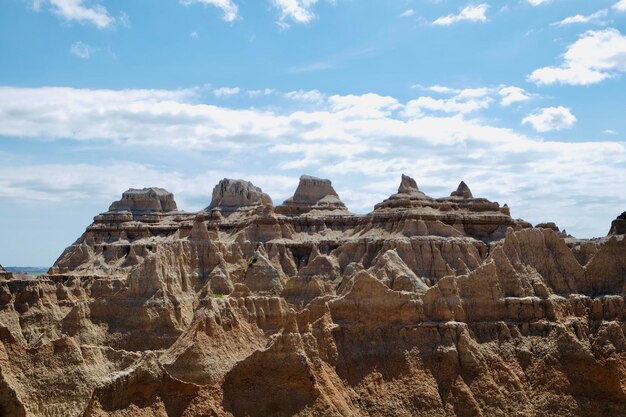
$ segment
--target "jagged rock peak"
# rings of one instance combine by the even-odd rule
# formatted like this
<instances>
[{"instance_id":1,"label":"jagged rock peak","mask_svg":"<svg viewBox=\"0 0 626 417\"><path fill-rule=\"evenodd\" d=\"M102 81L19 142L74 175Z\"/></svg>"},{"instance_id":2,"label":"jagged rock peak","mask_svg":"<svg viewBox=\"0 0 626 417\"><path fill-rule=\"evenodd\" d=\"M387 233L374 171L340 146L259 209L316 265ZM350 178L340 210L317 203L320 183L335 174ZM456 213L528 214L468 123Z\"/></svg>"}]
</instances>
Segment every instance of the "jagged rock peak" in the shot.
<instances>
[{"instance_id":1,"label":"jagged rock peak","mask_svg":"<svg viewBox=\"0 0 626 417\"><path fill-rule=\"evenodd\" d=\"M176 204L173 194L162 188L154 187L138 189L131 188L122 194L122 199L111 204L109 211L153 212L167 212L177 210Z\"/></svg>"},{"instance_id":2,"label":"jagged rock peak","mask_svg":"<svg viewBox=\"0 0 626 417\"><path fill-rule=\"evenodd\" d=\"M402 174L401 178L401 182L398 191L399 194L409 194L417 192L419 192L419 189L415 180L412 178L404 174Z\"/></svg>"},{"instance_id":3,"label":"jagged rock peak","mask_svg":"<svg viewBox=\"0 0 626 417\"><path fill-rule=\"evenodd\" d=\"M456 191L452 192L450 196L452 197L469 198L473 198L473 195L470 189L464 181L461 181Z\"/></svg>"},{"instance_id":4,"label":"jagged rock peak","mask_svg":"<svg viewBox=\"0 0 626 417\"><path fill-rule=\"evenodd\" d=\"M308 213L314 210L326 212L338 210L348 212L345 204L341 201L330 180L315 177L307 175L302 175L298 186L293 197L286 200L281 206L277 207L276 213L291 215L296 215Z\"/></svg>"},{"instance_id":5,"label":"jagged rock peak","mask_svg":"<svg viewBox=\"0 0 626 417\"><path fill-rule=\"evenodd\" d=\"M264 193L259 187L255 186L249 181L223 178L213 189L211 205L206 209L220 208L226 213L234 211L241 207L251 206L260 205L258 206L272 205L272 201L268 194Z\"/></svg>"},{"instance_id":6,"label":"jagged rock peak","mask_svg":"<svg viewBox=\"0 0 626 417\"><path fill-rule=\"evenodd\" d=\"M624 212L616 218L612 223L611 228L609 232L609 235L616 234L626 234L626 212Z\"/></svg>"}]
</instances>

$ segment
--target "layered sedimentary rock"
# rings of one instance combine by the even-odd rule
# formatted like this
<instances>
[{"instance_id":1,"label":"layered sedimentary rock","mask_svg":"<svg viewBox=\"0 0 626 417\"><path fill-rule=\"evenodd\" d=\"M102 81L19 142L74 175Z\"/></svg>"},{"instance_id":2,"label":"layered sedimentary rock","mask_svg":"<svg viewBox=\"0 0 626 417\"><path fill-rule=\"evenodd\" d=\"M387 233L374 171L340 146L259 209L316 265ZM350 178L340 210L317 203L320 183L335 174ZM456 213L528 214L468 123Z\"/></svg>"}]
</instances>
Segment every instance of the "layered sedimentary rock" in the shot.
<instances>
[{"instance_id":1,"label":"layered sedimentary rock","mask_svg":"<svg viewBox=\"0 0 626 417\"><path fill-rule=\"evenodd\" d=\"M626 415L626 339L625 335L626 239L617 232L605 238L579 241L544 224L541 228L511 217L508 207L474 196L463 182L450 197L432 198L421 192L413 179L403 175L399 191L366 215L350 215L342 204L320 204L327 196L337 197L329 182L304 176L292 199L273 210L270 197L246 181L223 180L215 189L209 210L193 213L169 210L155 208L152 203L118 206L98 216L81 237L63 253L49 272L35 280L0 280L0 415L23 416L389 416L587 416Z\"/></svg>"},{"instance_id":2,"label":"layered sedimentary rock","mask_svg":"<svg viewBox=\"0 0 626 417\"><path fill-rule=\"evenodd\" d=\"M115 202L110 206L109 211L153 212L169 212L177 209L173 194L161 188L151 187L152 188L134 189L130 189L123 193L121 200Z\"/></svg>"},{"instance_id":3,"label":"layered sedimentary rock","mask_svg":"<svg viewBox=\"0 0 626 417\"><path fill-rule=\"evenodd\" d=\"M219 209L228 214L241 209L255 208L261 206L272 206L272 199L258 187L255 186L250 182L242 180L222 179L215 187L212 194L212 201L206 210Z\"/></svg>"},{"instance_id":4,"label":"layered sedimentary rock","mask_svg":"<svg viewBox=\"0 0 626 417\"><path fill-rule=\"evenodd\" d=\"M294 196L284 201L284 203L276 208L276 212L280 214L293 215L299 215L308 213L315 214L325 213L332 214L349 214L347 208L334 189L330 180L304 175L300 177L300 181Z\"/></svg>"}]
</instances>

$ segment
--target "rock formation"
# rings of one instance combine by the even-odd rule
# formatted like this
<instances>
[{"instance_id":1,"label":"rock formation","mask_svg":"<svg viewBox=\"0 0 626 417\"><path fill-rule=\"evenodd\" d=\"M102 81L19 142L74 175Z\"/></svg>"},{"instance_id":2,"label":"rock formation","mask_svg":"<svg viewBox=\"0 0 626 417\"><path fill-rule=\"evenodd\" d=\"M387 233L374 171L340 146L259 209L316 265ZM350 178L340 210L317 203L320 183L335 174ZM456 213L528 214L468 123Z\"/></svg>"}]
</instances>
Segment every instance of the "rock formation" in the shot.
<instances>
[{"instance_id":1,"label":"rock formation","mask_svg":"<svg viewBox=\"0 0 626 417\"><path fill-rule=\"evenodd\" d=\"M612 222L610 232L609 230L609 235L613 234L618 235L622 234L626 234L626 212L624 212L619 216Z\"/></svg>"},{"instance_id":2,"label":"rock formation","mask_svg":"<svg viewBox=\"0 0 626 417\"><path fill-rule=\"evenodd\" d=\"M469 188L464 181L461 181L456 191L455 191L451 193L451 197L457 197L467 199L472 199L473 197L471 190Z\"/></svg>"},{"instance_id":3,"label":"rock formation","mask_svg":"<svg viewBox=\"0 0 626 417\"><path fill-rule=\"evenodd\" d=\"M153 212L167 212L177 210L173 194L161 188L153 187L140 189L130 189L123 193L121 200L115 202L110 206L109 211Z\"/></svg>"},{"instance_id":4,"label":"rock formation","mask_svg":"<svg viewBox=\"0 0 626 417\"><path fill-rule=\"evenodd\" d=\"M12 273L7 272L2 266L1 264L0 266L0 279L8 279L12 278Z\"/></svg>"},{"instance_id":5,"label":"rock formation","mask_svg":"<svg viewBox=\"0 0 626 417\"><path fill-rule=\"evenodd\" d=\"M565 236L546 223L537 227L511 217L508 207L473 195L463 183L451 197L433 198L422 193L413 179L403 175L399 190L365 216L350 215L328 181L304 176L293 197L273 211L269 196L247 181L222 180L214 190L210 210L192 214L176 210L169 192L127 193L105 213L98 215L80 238L65 250L48 273L35 279L0 279L0 415L17 416L331 416L626 416L626 237L615 224L609 237L586 240Z\"/></svg>"},{"instance_id":6,"label":"rock formation","mask_svg":"<svg viewBox=\"0 0 626 417\"><path fill-rule=\"evenodd\" d=\"M262 206L272 206L272 199L258 187L255 186L250 182L242 180L234 180L225 178L218 183L213 190L211 203L207 208L207 210L218 208L226 214L230 214L242 208L254 208Z\"/></svg>"},{"instance_id":7,"label":"rock formation","mask_svg":"<svg viewBox=\"0 0 626 417\"><path fill-rule=\"evenodd\" d=\"M309 213L314 214L324 213L333 214L348 214L348 210L334 189L330 180L304 175L300 177L300 181L294 196L284 201L284 203L276 208L277 213L289 215L297 215Z\"/></svg>"}]
</instances>

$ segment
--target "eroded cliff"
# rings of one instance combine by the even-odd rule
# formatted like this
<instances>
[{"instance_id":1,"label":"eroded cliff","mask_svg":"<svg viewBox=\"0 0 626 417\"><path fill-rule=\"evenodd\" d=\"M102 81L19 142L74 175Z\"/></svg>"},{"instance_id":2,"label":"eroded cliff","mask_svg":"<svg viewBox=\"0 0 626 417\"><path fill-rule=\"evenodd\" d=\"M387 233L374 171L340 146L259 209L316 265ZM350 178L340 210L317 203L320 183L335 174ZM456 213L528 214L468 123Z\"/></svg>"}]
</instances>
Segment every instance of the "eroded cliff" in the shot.
<instances>
[{"instance_id":1,"label":"eroded cliff","mask_svg":"<svg viewBox=\"0 0 626 417\"><path fill-rule=\"evenodd\" d=\"M157 188L130 190L104 214L98 215L80 238L63 253L48 273L33 281L0 276L0 415L21 416L340 416L589 416L626 415L626 359L625 314L626 245L619 217L606 238L579 240L560 232L554 224L531 225L511 217L509 207L474 196L463 181L450 197L432 198L420 191L415 181L403 175L398 192L361 217L350 214L329 181L304 175L293 197L274 208L270 197L249 182L225 179L216 186L208 209L194 214L178 211L172 194Z\"/></svg>"}]
</instances>

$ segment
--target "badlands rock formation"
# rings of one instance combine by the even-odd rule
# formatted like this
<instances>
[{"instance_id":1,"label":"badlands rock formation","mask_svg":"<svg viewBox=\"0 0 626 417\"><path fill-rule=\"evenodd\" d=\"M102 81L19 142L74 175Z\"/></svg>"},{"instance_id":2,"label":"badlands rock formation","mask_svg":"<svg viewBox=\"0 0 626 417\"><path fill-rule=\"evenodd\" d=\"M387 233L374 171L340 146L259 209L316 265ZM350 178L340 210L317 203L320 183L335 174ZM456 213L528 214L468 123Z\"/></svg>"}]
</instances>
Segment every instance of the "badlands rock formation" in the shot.
<instances>
[{"instance_id":1,"label":"badlands rock formation","mask_svg":"<svg viewBox=\"0 0 626 417\"><path fill-rule=\"evenodd\" d=\"M8 279L12 278L12 274L8 272L0 265L0 279Z\"/></svg>"},{"instance_id":2,"label":"badlands rock formation","mask_svg":"<svg viewBox=\"0 0 626 417\"><path fill-rule=\"evenodd\" d=\"M626 340L625 333L626 243L620 221L606 238L578 240L549 227L536 227L511 217L508 207L474 196L463 182L450 197L432 198L420 191L415 181L403 175L399 190L365 216L350 215L329 181L304 176L293 197L274 209L270 197L249 182L223 179L214 190L210 207L198 213L177 212L172 195L160 189L129 190L109 211L98 216L77 241L66 249L48 273L35 280L0 279L0 415L21 416L472 416L626 416Z\"/></svg>"},{"instance_id":3,"label":"badlands rock formation","mask_svg":"<svg viewBox=\"0 0 626 417\"><path fill-rule=\"evenodd\" d=\"M303 175L295 192L294 196L284 201L284 203L276 208L276 213L290 215L296 215L308 213L313 214L321 211L330 212L334 212L338 214L348 214L347 208L334 189L330 180Z\"/></svg>"},{"instance_id":4,"label":"badlands rock formation","mask_svg":"<svg viewBox=\"0 0 626 417\"><path fill-rule=\"evenodd\" d=\"M151 187L152 188L134 189L130 189L123 193L121 200L115 202L110 206L109 211L130 211L131 213L138 212L166 212L173 211L177 209L173 194L161 188Z\"/></svg>"}]
</instances>

